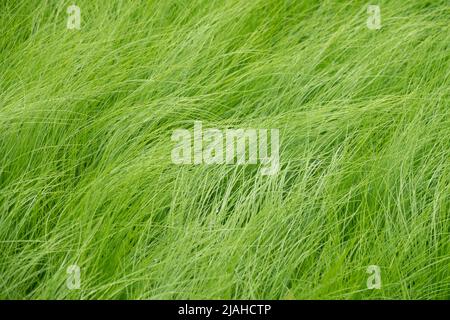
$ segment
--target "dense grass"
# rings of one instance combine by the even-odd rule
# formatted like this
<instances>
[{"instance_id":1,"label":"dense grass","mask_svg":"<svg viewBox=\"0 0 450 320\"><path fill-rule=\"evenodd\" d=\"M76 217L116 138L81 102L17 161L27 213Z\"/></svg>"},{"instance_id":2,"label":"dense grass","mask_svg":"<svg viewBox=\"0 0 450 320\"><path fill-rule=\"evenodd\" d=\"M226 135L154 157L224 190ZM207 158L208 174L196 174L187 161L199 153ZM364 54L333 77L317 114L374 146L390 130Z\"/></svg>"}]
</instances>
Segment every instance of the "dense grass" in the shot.
<instances>
[{"instance_id":1,"label":"dense grass","mask_svg":"<svg viewBox=\"0 0 450 320\"><path fill-rule=\"evenodd\" d=\"M67 1L1 0L0 11L0 298L17 299L246 298L291 299L450 299L450 116L450 54L449 5L447 0L381 1L382 30L369 30L366 25L368 1L253 0L75 1L81 9L81 30L67 30ZM281 168L276 176L261 176L259 165L174 165L171 161L171 133L178 128L191 129L195 120L215 128L280 128ZM81 267L81 290L69 290L66 286L66 268L74 263ZM367 290L367 265L378 265L381 269L382 289Z\"/></svg>"}]
</instances>

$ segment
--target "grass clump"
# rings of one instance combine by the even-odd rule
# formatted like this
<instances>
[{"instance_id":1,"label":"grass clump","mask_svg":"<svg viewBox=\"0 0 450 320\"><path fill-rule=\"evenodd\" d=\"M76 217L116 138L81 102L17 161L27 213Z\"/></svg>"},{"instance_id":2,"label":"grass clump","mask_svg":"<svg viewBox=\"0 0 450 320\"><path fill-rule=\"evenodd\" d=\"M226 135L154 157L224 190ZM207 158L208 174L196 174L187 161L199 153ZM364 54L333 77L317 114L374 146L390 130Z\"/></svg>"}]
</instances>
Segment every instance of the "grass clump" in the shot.
<instances>
[{"instance_id":1,"label":"grass clump","mask_svg":"<svg viewBox=\"0 0 450 320\"><path fill-rule=\"evenodd\" d=\"M449 7L447 1L380 1L382 29L367 29L367 1L228 0L102 1L76 0L81 10L81 29L66 29L68 1L1 0L0 11L0 299L202 299L206 298L247 299L450 299L449 197L450 193L449 42ZM280 169L277 175L261 176L257 165L174 165L171 161L171 133L178 128L191 128L195 120L214 128L280 128ZM68 290L66 268L74 263L81 268L81 289ZM377 291L366 288L368 265L380 266L382 285Z\"/></svg>"}]
</instances>

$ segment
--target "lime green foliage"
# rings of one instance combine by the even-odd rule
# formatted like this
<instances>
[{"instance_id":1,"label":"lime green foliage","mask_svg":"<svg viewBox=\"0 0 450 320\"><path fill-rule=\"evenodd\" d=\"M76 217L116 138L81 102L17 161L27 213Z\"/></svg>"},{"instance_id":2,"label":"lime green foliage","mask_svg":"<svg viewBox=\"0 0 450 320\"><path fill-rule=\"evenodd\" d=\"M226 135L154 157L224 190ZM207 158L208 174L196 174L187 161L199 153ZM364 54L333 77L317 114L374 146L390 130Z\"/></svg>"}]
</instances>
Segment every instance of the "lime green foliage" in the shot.
<instances>
[{"instance_id":1,"label":"lime green foliage","mask_svg":"<svg viewBox=\"0 0 450 320\"><path fill-rule=\"evenodd\" d=\"M450 56L449 4L447 0L380 1L382 29L367 29L367 1L263 0L148 0L76 1L81 10L81 30L67 30L67 8L72 2L49 0L1 0L0 11L0 297L7 299L165 299L190 298L347 299L450 299L450 116ZM260 165L174 165L171 161L171 133L178 128L192 129L194 121L202 121L206 128L280 128L280 173L266 177L259 173ZM81 267L81 290L68 290L66 268L74 263ZM367 265L379 265L383 286L378 290L367 290Z\"/></svg>"}]
</instances>

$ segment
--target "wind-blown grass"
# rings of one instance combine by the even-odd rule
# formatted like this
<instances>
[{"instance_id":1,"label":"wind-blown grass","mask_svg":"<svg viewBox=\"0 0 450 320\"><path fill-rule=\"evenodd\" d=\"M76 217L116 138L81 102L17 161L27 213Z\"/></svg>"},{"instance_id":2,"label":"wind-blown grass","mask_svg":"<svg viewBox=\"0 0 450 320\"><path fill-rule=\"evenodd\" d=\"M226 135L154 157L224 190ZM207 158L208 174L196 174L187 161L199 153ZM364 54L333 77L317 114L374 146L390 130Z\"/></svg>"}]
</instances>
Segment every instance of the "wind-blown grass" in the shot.
<instances>
[{"instance_id":1,"label":"wind-blown grass","mask_svg":"<svg viewBox=\"0 0 450 320\"><path fill-rule=\"evenodd\" d=\"M450 208L449 25L450 9L446 0L381 1L382 29L367 29L367 1L240 0L76 1L81 10L81 30L68 30L66 8L73 2L59 1L1 0L0 11L0 299L201 299L205 298L326 299L450 299ZM261 176L258 165L174 165L171 161L171 133L178 128L191 129L195 120L214 128L279 128L281 168L276 176ZM81 290L66 288L66 268L73 263L81 267ZM383 284L380 290L367 290L367 265L379 265Z\"/></svg>"}]
</instances>

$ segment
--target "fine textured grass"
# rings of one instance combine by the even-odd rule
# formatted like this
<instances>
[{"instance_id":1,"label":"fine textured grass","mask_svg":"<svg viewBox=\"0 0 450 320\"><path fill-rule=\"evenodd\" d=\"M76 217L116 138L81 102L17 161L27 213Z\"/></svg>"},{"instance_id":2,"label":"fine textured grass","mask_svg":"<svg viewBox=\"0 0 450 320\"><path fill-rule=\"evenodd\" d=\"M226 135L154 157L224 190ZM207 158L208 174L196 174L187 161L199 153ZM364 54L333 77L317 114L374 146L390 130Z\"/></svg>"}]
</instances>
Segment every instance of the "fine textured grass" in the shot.
<instances>
[{"instance_id":1,"label":"fine textured grass","mask_svg":"<svg viewBox=\"0 0 450 320\"><path fill-rule=\"evenodd\" d=\"M447 0L380 1L382 29L370 31L366 25L368 1L258 0L147 0L75 1L81 9L81 30L67 30L67 8L72 2L47 0L0 0L0 299L201 299L205 298L308 299L450 299L450 80L450 8ZM210 128L278 128L280 132L280 169L277 175L260 175L260 165L174 165L171 160L171 133L178 128L192 129L195 120ZM81 289L68 290L66 267L77 264L81 271ZM380 266L382 289L367 289L368 265Z\"/></svg>"}]
</instances>

